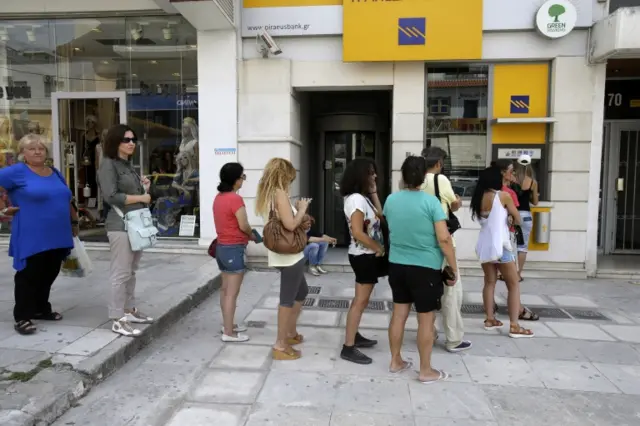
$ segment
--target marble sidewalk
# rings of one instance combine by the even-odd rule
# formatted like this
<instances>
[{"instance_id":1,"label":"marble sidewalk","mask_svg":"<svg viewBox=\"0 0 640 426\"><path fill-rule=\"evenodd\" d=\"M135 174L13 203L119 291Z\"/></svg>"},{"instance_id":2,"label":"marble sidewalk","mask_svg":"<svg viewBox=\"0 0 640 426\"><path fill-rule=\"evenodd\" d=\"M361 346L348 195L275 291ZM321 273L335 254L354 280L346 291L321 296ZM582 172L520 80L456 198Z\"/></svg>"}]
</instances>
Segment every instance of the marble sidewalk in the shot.
<instances>
[{"instance_id":1,"label":"marble sidewalk","mask_svg":"<svg viewBox=\"0 0 640 426\"><path fill-rule=\"evenodd\" d=\"M108 275L109 252L91 251L94 271L88 278L59 277L54 284L50 300L55 310L63 314L63 320L58 322L37 321L38 332L30 336L20 336L13 330L13 270L5 249L0 254L0 267L4 272L0 280L0 423L4 426L18 426L49 424L62 414L92 387L119 368L143 348L215 291L219 286L217 265L206 255L175 255L147 253L143 256L137 276L137 297L139 308L157 320L154 324L142 326L144 333L136 339L119 336L111 331L106 308L110 287Z\"/></svg>"},{"instance_id":2,"label":"marble sidewalk","mask_svg":"<svg viewBox=\"0 0 640 426\"><path fill-rule=\"evenodd\" d=\"M538 337L528 340L514 340L499 332L488 333L481 327L482 315L464 315L467 337L474 343L472 350L458 355L445 352L441 340L434 350L434 365L453 374L449 381L426 386L418 383L412 370L396 376L388 372L389 353L386 332L389 310L366 312L361 332L380 341L377 347L365 350L375 361L369 366L354 365L338 358L343 338L344 309L318 309L319 301L303 311L299 331L306 336L301 360L274 362L270 357L270 347L275 338L275 320L279 275L273 272L251 272L246 275L238 302L237 318L248 321L251 341L244 344L223 344L219 338L221 315L217 298L210 298L100 385L57 421L54 426L379 426L533 426L546 425L593 426L637 426L640 422L640 287L623 280L525 280L522 285L524 301L547 312L598 312L605 316L586 319L545 317L533 326ZM334 273L318 278L307 276L315 299L345 299L353 294L353 274ZM463 277L466 302L473 304L480 300L481 278ZM415 318L407 326L404 355L417 363ZM373 294L377 302L389 299L388 285L382 281ZM504 284L498 286L504 298Z\"/></svg>"}]
</instances>

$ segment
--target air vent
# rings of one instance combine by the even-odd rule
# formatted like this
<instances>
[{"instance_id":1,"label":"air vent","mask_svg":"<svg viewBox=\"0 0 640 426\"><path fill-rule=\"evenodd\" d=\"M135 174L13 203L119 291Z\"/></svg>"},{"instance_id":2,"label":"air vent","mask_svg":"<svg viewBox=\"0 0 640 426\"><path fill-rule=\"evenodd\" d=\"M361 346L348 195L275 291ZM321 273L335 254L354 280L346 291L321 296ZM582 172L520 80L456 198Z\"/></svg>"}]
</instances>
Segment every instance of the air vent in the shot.
<instances>
[{"instance_id":1,"label":"air vent","mask_svg":"<svg viewBox=\"0 0 640 426\"><path fill-rule=\"evenodd\" d=\"M233 0L214 0L218 5L221 10L225 13L230 21L235 24L234 13L234 4Z\"/></svg>"}]
</instances>

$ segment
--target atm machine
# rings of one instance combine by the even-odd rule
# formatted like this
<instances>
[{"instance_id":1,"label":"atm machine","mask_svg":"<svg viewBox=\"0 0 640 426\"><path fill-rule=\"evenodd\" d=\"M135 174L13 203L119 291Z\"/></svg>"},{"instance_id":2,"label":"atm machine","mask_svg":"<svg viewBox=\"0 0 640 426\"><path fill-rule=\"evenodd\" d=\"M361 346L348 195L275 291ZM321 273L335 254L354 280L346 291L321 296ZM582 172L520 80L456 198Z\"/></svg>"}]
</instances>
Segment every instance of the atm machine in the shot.
<instances>
[{"instance_id":1,"label":"atm machine","mask_svg":"<svg viewBox=\"0 0 640 426\"><path fill-rule=\"evenodd\" d=\"M548 185L547 177L548 173L548 146L540 144L515 144L511 145L505 144L494 144L492 147L492 161L500 159L507 159L515 161L522 155L526 154L530 156L532 160L532 166L535 173L535 178L538 182L541 199L547 196L546 189Z\"/></svg>"}]
</instances>

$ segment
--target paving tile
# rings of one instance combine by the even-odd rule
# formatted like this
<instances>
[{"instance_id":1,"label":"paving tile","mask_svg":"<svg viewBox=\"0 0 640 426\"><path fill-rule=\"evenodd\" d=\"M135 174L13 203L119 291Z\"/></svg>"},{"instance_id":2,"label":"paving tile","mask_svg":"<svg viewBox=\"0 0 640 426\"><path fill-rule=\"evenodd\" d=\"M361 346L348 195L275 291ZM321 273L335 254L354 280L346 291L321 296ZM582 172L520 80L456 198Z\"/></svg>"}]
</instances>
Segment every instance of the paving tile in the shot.
<instances>
[{"instance_id":1,"label":"paving tile","mask_svg":"<svg viewBox=\"0 0 640 426\"><path fill-rule=\"evenodd\" d=\"M323 326L334 327L338 325L339 312L331 311L307 310L303 309L298 322L299 325L316 326Z\"/></svg>"},{"instance_id":2,"label":"paving tile","mask_svg":"<svg viewBox=\"0 0 640 426\"><path fill-rule=\"evenodd\" d=\"M267 367L270 363L271 359L271 346L245 345L246 344L226 344L212 361L209 367L216 368L254 369L261 369Z\"/></svg>"},{"instance_id":3,"label":"paving tile","mask_svg":"<svg viewBox=\"0 0 640 426\"><path fill-rule=\"evenodd\" d=\"M427 385L414 381L409 384L413 411L416 416L423 416L430 419L437 418L472 420L492 420L493 417L489 401L481 389L473 384L442 382Z\"/></svg>"},{"instance_id":4,"label":"paving tile","mask_svg":"<svg viewBox=\"0 0 640 426\"><path fill-rule=\"evenodd\" d=\"M266 407L271 407L275 406L286 407L327 408L333 407L336 396L336 384L339 378L335 376L322 373L307 373L291 371L271 371L268 375L256 401Z\"/></svg>"},{"instance_id":5,"label":"paving tile","mask_svg":"<svg viewBox=\"0 0 640 426\"><path fill-rule=\"evenodd\" d=\"M578 343L578 348L583 355L591 362L595 362L611 364L636 365L640 365L640 352L634 350L633 346L627 343L619 342L597 342L583 341Z\"/></svg>"},{"instance_id":6,"label":"paving tile","mask_svg":"<svg viewBox=\"0 0 640 426\"><path fill-rule=\"evenodd\" d=\"M193 400L198 402L219 403L233 403L248 404L253 403L255 397L259 391L264 378L264 373L260 372L240 371L207 371L193 392Z\"/></svg>"},{"instance_id":7,"label":"paving tile","mask_svg":"<svg viewBox=\"0 0 640 426\"><path fill-rule=\"evenodd\" d=\"M590 308L596 308L599 306L591 300L591 299L579 296L571 296L562 295L558 296L549 296L555 304L562 307Z\"/></svg>"},{"instance_id":8,"label":"paving tile","mask_svg":"<svg viewBox=\"0 0 640 426\"><path fill-rule=\"evenodd\" d=\"M328 426L332 415L330 409L323 409L299 407L264 407L260 404L256 404L253 409L245 425L246 426Z\"/></svg>"},{"instance_id":9,"label":"paving tile","mask_svg":"<svg viewBox=\"0 0 640 426\"><path fill-rule=\"evenodd\" d=\"M450 376L448 380L450 382L472 383L472 380L463 359L463 355L449 353L447 352L441 353L433 352L431 362L434 368L445 371ZM415 371L419 371L419 356L416 352L414 358ZM408 353L409 357L414 354Z\"/></svg>"},{"instance_id":10,"label":"paving tile","mask_svg":"<svg viewBox=\"0 0 640 426\"><path fill-rule=\"evenodd\" d=\"M467 419L444 419L438 418L436 422L434 419L422 416L415 416L416 425L420 426L425 425L437 424L437 426L499 426L498 422L492 421L471 420Z\"/></svg>"},{"instance_id":11,"label":"paving tile","mask_svg":"<svg viewBox=\"0 0 640 426\"><path fill-rule=\"evenodd\" d=\"M463 360L467 368L474 383L484 384L505 385L532 387L543 387L543 384L524 359L514 358L499 358L464 355Z\"/></svg>"},{"instance_id":12,"label":"paving tile","mask_svg":"<svg viewBox=\"0 0 640 426\"><path fill-rule=\"evenodd\" d=\"M268 296L270 297L266 297L260 304L261 309L262 308L269 309L278 309L280 300L278 296Z\"/></svg>"},{"instance_id":13,"label":"paving tile","mask_svg":"<svg viewBox=\"0 0 640 426\"><path fill-rule=\"evenodd\" d=\"M324 297L353 298L355 295L355 288L353 285L346 287L330 286L324 285L321 290L320 295Z\"/></svg>"},{"instance_id":14,"label":"paving tile","mask_svg":"<svg viewBox=\"0 0 640 426\"><path fill-rule=\"evenodd\" d=\"M310 372L330 372L334 369L339 349L335 348L332 348L307 347L306 349L302 349L302 357L296 360L280 361L273 361L272 368L273 370Z\"/></svg>"},{"instance_id":15,"label":"paving tile","mask_svg":"<svg viewBox=\"0 0 640 426\"><path fill-rule=\"evenodd\" d=\"M600 312L615 322L619 324L628 324L632 325L635 324L634 321L625 315L620 311L612 310L607 310L601 309Z\"/></svg>"},{"instance_id":16,"label":"paving tile","mask_svg":"<svg viewBox=\"0 0 640 426\"><path fill-rule=\"evenodd\" d=\"M59 350L58 353L66 355L91 356L120 336L109 330L95 329L75 341L69 345Z\"/></svg>"},{"instance_id":17,"label":"paving tile","mask_svg":"<svg viewBox=\"0 0 640 426\"><path fill-rule=\"evenodd\" d=\"M90 306L82 305L80 306L75 306L62 312L64 317L60 324L67 325L90 327L97 327L102 324L103 324L109 320L108 311L106 305L98 305Z\"/></svg>"},{"instance_id":18,"label":"paving tile","mask_svg":"<svg viewBox=\"0 0 640 426\"><path fill-rule=\"evenodd\" d=\"M498 329L495 329L488 331L484 329L484 317L465 317L463 319L465 331L466 334L498 334L500 333ZM508 328L508 323L504 327Z\"/></svg>"},{"instance_id":19,"label":"paving tile","mask_svg":"<svg viewBox=\"0 0 640 426\"><path fill-rule=\"evenodd\" d=\"M602 325L601 328L618 339L624 341L634 343L640 343L640 326L620 325Z\"/></svg>"},{"instance_id":20,"label":"paving tile","mask_svg":"<svg viewBox=\"0 0 640 426\"><path fill-rule=\"evenodd\" d=\"M554 391L542 388L527 388L495 386L487 386L482 388L490 403L494 415L500 426L531 426L548 425L552 426L561 425L575 426L596 425L592 423L577 420L575 413L581 410L577 407L573 410L567 408L561 396Z\"/></svg>"},{"instance_id":21,"label":"paving tile","mask_svg":"<svg viewBox=\"0 0 640 426\"><path fill-rule=\"evenodd\" d=\"M224 426L241 426L244 422L244 417L248 407L227 405L206 405L187 404L178 410L166 426L182 426L186 425L195 426L205 426L209 425Z\"/></svg>"},{"instance_id":22,"label":"paving tile","mask_svg":"<svg viewBox=\"0 0 640 426\"><path fill-rule=\"evenodd\" d=\"M483 304L483 297L482 292L465 291L463 297L463 303L468 304ZM506 299L501 295L496 293L494 300L501 306L506 306Z\"/></svg>"},{"instance_id":23,"label":"paving tile","mask_svg":"<svg viewBox=\"0 0 640 426\"><path fill-rule=\"evenodd\" d=\"M409 392L408 381L400 379L392 379L380 377L372 377L352 376L343 376L339 378L336 384L335 397L335 410L340 411L347 411L351 410L355 407L367 407L367 411L371 413L404 415L408 415L412 414L412 409Z\"/></svg>"},{"instance_id":24,"label":"paving tile","mask_svg":"<svg viewBox=\"0 0 640 426\"><path fill-rule=\"evenodd\" d=\"M547 326L561 337L572 339L608 341L616 341L611 337L595 325L591 324L565 321L563 322L546 322Z\"/></svg>"},{"instance_id":25,"label":"paving tile","mask_svg":"<svg viewBox=\"0 0 640 426\"><path fill-rule=\"evenodd\" d=\"M48 353L41 351L33 351L18 349L0 348L0 368L7 368L12 371L17 371L10 368L13 365L32 361L37 364L40 361L49 357Z\"/></svg>"},{"instance_id":26,"label":"paving tile","mask_svg":"<svg viewBox=\"0 0 640 426\"><path fill-rule=\"evenodd\" d=\"M625 394L640 395L640 365L618 365L599 363L594 363L594 366L608 379Z\"/></svg>"},{"instance_id":27,"label":"paving tile","mask_svg":"<svg viewBox=\"0 0 640 426\"><path fill-rule=\"evenodd\" d=\"M387 329L388 329L391 315L390 313L380 313L364 312L361 319L360 324L360 328ZM343 328L346 324L346 312L342 317L340 324Z\"/></svg>"},{"instance_id":28,"label":"paving tile","mask_svg":"<svg viewBox=\"0 0 640 426\"><path fill-rule=\"evenodd\" d=\"M532 294L521 294L520 299L521 303L526 306L547 306L551 305L549 300L540 296Z\"/></svg>"},{"instance_id":29,"label":"paving tile","mask_svg":"<svg viewBox=\"0 0 640 426\"><path fill-rule=\"evenodd\" d=\"M467 340L471 341L473 345L471 349L463 353L480 356L506 357L519 358L525 357L520 350L515 343L515 339L505 338L505 336L487 335L476 335L472 337L467 335Z\"/></svg>"},{"instance_id":30,"label":"paving tile","mask_svg":"<svg viewBox=\"0 0 640 426\"><path fill-rule=\"evenodd\" d=\"M409 415L376 414L368 412L357 412L351 410L347 412L333 412L331 417L330 426L359 426L363 425L370 426L415 426L413 416Z\"/></svg>"},{"instance_id":31,"label":"paving tile","mask_svg":"<svg viewBox=\"0 0 640 426\"><path fill-rule=\"evenodd\" d=\"M567 339L549 338L540 338L536 337L531 339L515 339L515 344L520 350L526 359L545 359L583 361L588 360L580 349L579 343L591 343L593 342L580 341Z\"/></svg>"},{"instance_id":32,"label":"paving tile","mask_svg":"<svg viewBox=\"0 0 640 426\"><path fill-rule=\"evenodd\" d=\"M277 326L277 310L271 309L254 309L244 320L245 324L252 321L255 322L259 322L263 321L270 325Z\"/></svg>"},{"instance_id":33,"label":"paving tile","mask_svg":"<svg viewBox=\"0 0 640 426\"><path fill-rule=\"evenodd\" d=\"M7 348L30 350L38 350L52 353L57 351L70 344L93 330L91 328L85 327L68 326L57 324L47 324L37 323L38 330L35 334L28 336L22 336L15 333L11 336L0 341L0 347Z\"/></svg>"},{"instance_id":34,"label":"paving tile","mask_svg":"<svg viewBox=\"0 0 640 426\"><path fill-rule=\"evenodd\" d=\"M532 369L542 380L546 387L553 389L599 392L604 393L619 393L620 391L601 373L589 362L549 360L540 360L528 360Z\"/></svg>"},{"instance_id":35,"label":"paving tile","mask_svg":"<svg viewBox=\"0 0 640 426\"><path fill-rule=\"evenodd\" d=\"M561 401L560 405L572 413L572 417L576 421L570 425L583 426L587 425L600 426L634 426L638 425L639 414L638 411L638 395L613 394L588 392L564 391L553 391L558 401ZM562 418L558 418L551 422L531 423L532 426L541 424L556 425L566 425ZM546 410L535 410L539 412ZM547 405L537 405L543 407Z\"/></svg>"}]
</instances>

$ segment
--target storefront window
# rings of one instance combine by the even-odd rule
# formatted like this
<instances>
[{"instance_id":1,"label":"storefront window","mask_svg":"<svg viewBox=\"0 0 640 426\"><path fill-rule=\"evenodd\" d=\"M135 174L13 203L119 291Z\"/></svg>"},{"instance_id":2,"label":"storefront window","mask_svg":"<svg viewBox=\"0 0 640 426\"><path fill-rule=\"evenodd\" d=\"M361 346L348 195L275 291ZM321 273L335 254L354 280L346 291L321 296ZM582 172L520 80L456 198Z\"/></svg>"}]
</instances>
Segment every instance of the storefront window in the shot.
<instances>
[{"instance_id":1,"label":"storefront window","mask_svg":"<svg viewBox=\"0 0 640 426\"><path fill-rule=\"evenodd\" d=\"M84 19L0 22L0 151L0 168L15 161L15 145L24 132L37 131L53 142L51 151L58 153L60 167L81 207L81 239L106 242L106 236L102 224L107 207L96 183L96 172L99 165L100 142L107 128L123 121L136 130L140 145L132 161L141 174L150 177L153 203L151 208L163 237L198 237L199 184L198 173L198 154L197 37L195 29L182 18L173 15L130 18L88 18ZM0 230L8 231L8 224L2 223ZM180 225L184 215L185 223L181 232Z\"/></svg>"},{"instance_id":2,"label":"storefront window","mask_svg":"<svg viewBox=\"0 0 640 426\"><path fill-rule=\"evenodd\" d=\"M449 177L456 192L462 197L470 197L475 187L479 171L486 167L487 145L487 110L488 88L488 67L484 65L473 65L469 66L427 67L426 98L426 146L437 146L449 153L445 165L445 172Z\"/></svg>"}]
</instances>

